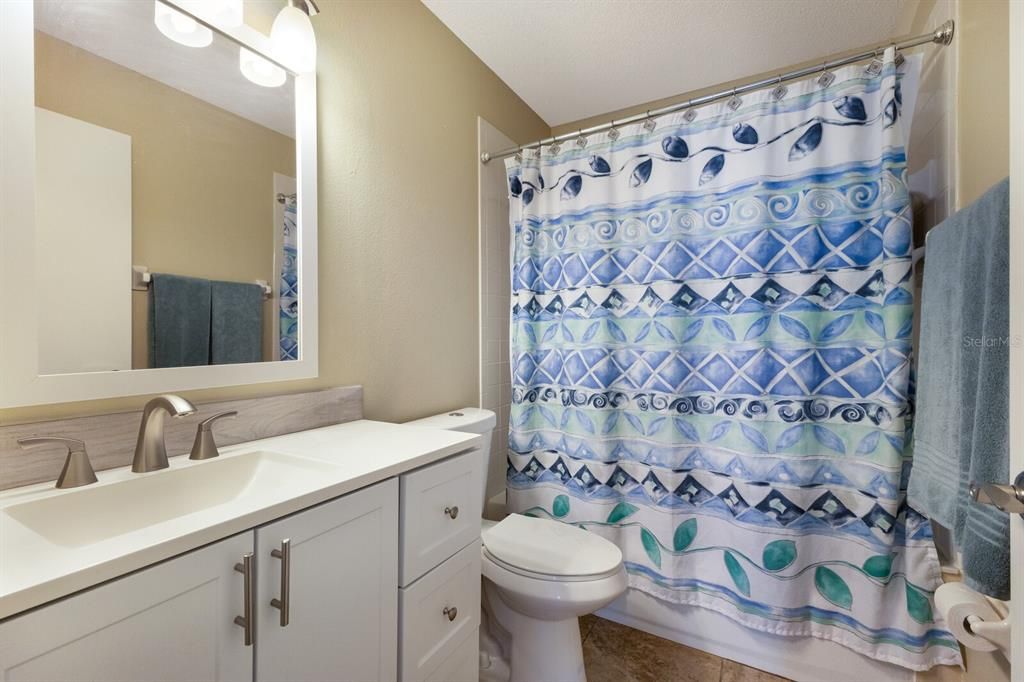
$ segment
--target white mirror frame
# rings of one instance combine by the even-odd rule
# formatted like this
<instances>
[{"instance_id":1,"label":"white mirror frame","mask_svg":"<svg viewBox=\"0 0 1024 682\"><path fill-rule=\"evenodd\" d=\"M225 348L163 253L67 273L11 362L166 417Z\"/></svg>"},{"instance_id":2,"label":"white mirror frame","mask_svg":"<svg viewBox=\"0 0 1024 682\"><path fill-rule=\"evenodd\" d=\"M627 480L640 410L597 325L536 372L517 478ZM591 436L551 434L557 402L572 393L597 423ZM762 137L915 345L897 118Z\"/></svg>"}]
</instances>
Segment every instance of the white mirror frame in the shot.
<instances>
[{"instance_id":1,"label":"white mirror frame","mask_svg":"<svg viewBox=\"0 0 1024 682\"><path fill-rule=\"evenodd\" d=\"M0 0L0 290L3 296L0 324L0 408L312 378L318 376L316 72L295 75L297 200L299 316L299 360L260 363L43 375L38 374L38 326L35 301L37 277L61 277L59 272L35 272L35 179L34 0ZM226 28L198 19L256 53L268 58L271 54L268 38L248 26ZM125 286L130 287L130 272L125 272ZM173 0L166 3L189 13ZM76 330L66 330L72 337Z\"/></svg>"}]
</instances>

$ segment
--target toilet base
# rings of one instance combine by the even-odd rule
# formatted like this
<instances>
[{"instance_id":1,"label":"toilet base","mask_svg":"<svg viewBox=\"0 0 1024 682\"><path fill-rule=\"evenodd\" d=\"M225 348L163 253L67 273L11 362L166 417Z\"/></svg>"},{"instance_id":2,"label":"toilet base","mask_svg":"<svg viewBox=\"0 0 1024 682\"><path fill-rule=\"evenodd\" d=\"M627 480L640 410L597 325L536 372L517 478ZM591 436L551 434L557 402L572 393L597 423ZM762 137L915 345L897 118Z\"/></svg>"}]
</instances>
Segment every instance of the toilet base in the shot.
<instances>
[{"instance_id":1,"label":"toilet base","mask_svg":"<svg viewBox=\"0 0 1024 682\"><path fill-rule=\"evenodd\" d=\"M485 579L484 584L486 607L507 634L501 644L508 657L511 671L509 682L586 682L578 618L574 617L561 620L542 620L523 615L510 608L503 600L494 584Z\"/></svg>"}]
</instances>

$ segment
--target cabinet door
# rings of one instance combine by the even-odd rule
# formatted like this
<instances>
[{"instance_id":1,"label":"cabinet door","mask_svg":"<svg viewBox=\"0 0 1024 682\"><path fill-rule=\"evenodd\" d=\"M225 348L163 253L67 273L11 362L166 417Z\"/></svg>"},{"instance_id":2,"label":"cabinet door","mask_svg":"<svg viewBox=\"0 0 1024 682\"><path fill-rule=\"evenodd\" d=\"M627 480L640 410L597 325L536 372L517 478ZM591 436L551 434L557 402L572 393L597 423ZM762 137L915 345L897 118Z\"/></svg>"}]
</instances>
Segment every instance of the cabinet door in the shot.
<instances>
[{"instance_id":1,"label":"cabinet door","mask_svg":"<svg viewBox=\"0 0 1024 682\"><path fill-rule=\"evenodd\" d=\"M258 561L256 679L263 682L343 681L368 682L397 678L397 592L398 484L393 479L302 512L258 529L256 541ZM272 600L287 602L288 624L282 625L282 610L271 605ZM287 585L282 585L282 572L287 567ZM288 540L288 549L282 553L282 542Z\"/></svg>"},{"instance_id":2,"label":"cabinet door","mask_svg":"<svg viewBox=\"0 0 1024 682\"><path fill-rule=\"evenodd\" d=\"M119 681L146 682L248 681L252 679L253 649L244 645L242 628L232 621L244 612L243 575L233 570L242 555L253 550L253 532L246 532L0 623L0 679L9 682Z\"/></svg>"}]
</instances>

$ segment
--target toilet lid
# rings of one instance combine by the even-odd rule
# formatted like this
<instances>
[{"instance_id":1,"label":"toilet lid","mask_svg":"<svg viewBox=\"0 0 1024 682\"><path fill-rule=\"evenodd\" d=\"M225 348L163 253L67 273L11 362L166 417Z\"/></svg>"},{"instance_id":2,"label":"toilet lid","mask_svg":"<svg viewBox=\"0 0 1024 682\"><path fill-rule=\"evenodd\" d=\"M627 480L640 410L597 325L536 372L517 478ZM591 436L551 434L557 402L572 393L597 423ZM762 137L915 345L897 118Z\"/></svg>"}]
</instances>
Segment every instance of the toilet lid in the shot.
<instances>
[{"instance_id":1,"label":"toilet lid","mask_svg":"<svg viewBox=\"0 0 1024 682\"><path fill-rule=\"evenodd\" d=\"M505 564L529 572L559 577L586 576L604 574L616 570L622 562L622 553L615 544L593 533L565 523L515 514L511 514L498 523L485 529L482 534L483 543L488 553Z\"/></svg>"}]
</instances>

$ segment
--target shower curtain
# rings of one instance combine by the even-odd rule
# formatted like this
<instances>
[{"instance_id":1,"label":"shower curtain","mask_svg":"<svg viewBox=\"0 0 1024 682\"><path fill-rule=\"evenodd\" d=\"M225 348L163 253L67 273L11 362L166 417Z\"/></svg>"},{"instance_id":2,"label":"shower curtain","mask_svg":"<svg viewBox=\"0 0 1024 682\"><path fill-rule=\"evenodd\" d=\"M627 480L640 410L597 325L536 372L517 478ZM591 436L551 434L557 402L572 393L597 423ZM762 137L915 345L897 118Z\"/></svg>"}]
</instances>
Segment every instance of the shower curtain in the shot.
<instances>
[{"instance_id":1,"label":"shower curtain","mask_svg":"<svg viewBox=\"0 0 1024 682\"><path fill-rule=\"evenodd\" d=\"M508 479L509 510L579 525L619 544L632 587L666 601L707 607L765 633L828 639L875 658L917 670L960 661L958 646L933 608L933 592L942 581L928 521L905 504L911 423L912 229L900 115L902 94L892 49L880 61L848 67L809 81L662 118L508 161L512 233L511 410Z\"/></svg>"},{"instance_id":2,"label":"shower curtain","mask_svg":"<svg viewBox=\"0 0 1024 682\"><path fill-rule=\"evenodd\" d=\"M285 202L281 230L281 244L278 256L279 267L277 288L279 292L278 301L278 311L279 339L278 360L298 360L298 324L297 313L298 301L297 278L297 203L293 200Z\"/></svg>"}]
</instances>

